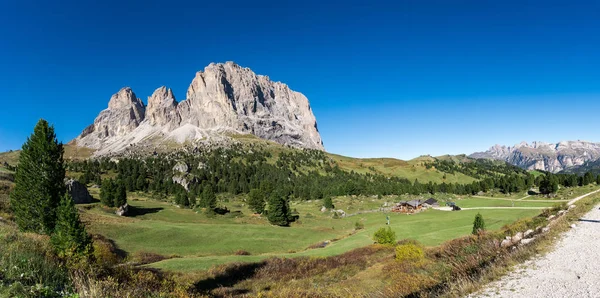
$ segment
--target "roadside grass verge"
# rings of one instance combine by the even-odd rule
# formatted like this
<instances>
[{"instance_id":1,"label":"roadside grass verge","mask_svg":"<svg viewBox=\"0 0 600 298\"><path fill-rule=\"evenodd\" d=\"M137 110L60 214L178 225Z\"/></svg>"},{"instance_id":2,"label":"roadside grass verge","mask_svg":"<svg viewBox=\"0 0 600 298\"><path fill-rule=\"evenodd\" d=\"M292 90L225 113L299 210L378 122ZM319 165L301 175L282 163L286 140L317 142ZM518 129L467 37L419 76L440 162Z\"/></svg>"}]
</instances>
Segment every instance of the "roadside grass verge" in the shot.
<instances>
[{"instance_id":1,"label":"roadside grass verge","mask_svg":"<svg viewBox=\"0 0 600 298\"><path fill-rule=\"evenodd\" d=\"M595 194L580 200L576 203L574 208L570 209L565 215L559 217L551 223L551 227L548 232L538 235L535 241L529 245L520 247L515 250L507 257L499 260L491 265L486 267L478 274L464 278L458 279L445 290L440 297L460 297L475 292L484 287L491 282L497 280L509 272L514 266L522 263L536 256L544 254L550 251L554 246L558 240L560 235L570 229L570 225L575 222L597 205L600 201L600 194ZM523 224L516 222L513 226Z\"/></svg>"}]
</instances>

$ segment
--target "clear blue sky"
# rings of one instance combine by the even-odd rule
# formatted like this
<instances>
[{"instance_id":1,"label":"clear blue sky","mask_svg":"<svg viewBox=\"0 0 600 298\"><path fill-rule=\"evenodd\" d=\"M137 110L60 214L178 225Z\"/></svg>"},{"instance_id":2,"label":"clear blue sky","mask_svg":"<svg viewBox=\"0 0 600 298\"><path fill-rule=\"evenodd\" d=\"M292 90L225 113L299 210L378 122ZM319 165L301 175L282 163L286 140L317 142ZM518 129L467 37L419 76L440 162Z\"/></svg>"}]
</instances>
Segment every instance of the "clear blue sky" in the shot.
<instances>
[{"instance_id":1,"label":"clear blue sky","mask_svg":"<svg viewBox=\"0 0 600 298\"><path fill-rule=\"evenodd\" d=\"M110 96L124 86L130 86L144 102L154 89L162 85L172 87L178 100L182 100L195 73L211 62L233 61L285 83L309 97L326 149L330 152L359 157L395 157L407 159L423 154L433 155L467 153L483 150L494 144L513 144L521 141L600 140L600 125L597 117L600 104L600 1L356 1L163 1L19 1L0 1L0 86L2 102L0 107L0 151L19 148L39 118L44 118L55 125L59 139L66 142L78 135L107 104Z\"/></svg>"}]
</instances>

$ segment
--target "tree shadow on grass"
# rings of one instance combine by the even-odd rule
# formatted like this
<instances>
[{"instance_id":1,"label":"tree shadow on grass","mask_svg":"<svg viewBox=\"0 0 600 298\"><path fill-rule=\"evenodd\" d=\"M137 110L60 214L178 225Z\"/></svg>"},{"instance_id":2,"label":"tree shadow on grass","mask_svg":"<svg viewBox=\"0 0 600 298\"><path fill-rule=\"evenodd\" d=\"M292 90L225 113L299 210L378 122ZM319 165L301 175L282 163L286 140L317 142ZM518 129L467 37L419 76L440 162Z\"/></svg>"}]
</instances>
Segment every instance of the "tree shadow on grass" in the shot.
<instances>
[{"instance_id":1,"label":"tree shadow on grass","mask_svg":"<svg viewBox=\"0 0 600 298\"><path fill-rule=\"evenodd\" d=\"M142 216L148 214L156 213L164 209L165 208L160 207L156 208L144 208L132 206L130 205L128 210L127 217L131 217Z\"/></svg>"},{"instance_id":2,"label":"tree shadow on grass","mask_svg":"<svg viewBox=\"0 0 600 298\"><path fill-rule=\"evenodd\" d=\"M100 200L93 197L92 198L90 202L91 203L100 203L101 201Z\"/></svg>"},{"instance_id":3,"label":"tree shadow on grass","mask_svg":"<svg viewBox=\"0 0 600 298\"><path fill-rule=\"evenodd\" d=\"M211 278L208 278L200 281L195 284L195 288L199 293L206 294L216 297L220 297L221 295L213 293L210 291L220 288L233 286L240 282L253 277L259 269L266 265L265 261L261 262L255 263L240 263L231 265L224 269L224 271ZM248 290L238 289L228 289L226 296L235 295L242 295L248 293Z\"/></svg>"},{"instance_id":4,"label":"tree shadow on grass","mask_svg":"<svg viewBox=\"0 0 600 298\"><path fill-rule=\"evenodd\" d=\"M124 250L118 247L114 240L106 238L106 239L113 247L114 251L113 251L121 260L125 260L128 256L130 254Z\"/></svg>"}]
</instances>

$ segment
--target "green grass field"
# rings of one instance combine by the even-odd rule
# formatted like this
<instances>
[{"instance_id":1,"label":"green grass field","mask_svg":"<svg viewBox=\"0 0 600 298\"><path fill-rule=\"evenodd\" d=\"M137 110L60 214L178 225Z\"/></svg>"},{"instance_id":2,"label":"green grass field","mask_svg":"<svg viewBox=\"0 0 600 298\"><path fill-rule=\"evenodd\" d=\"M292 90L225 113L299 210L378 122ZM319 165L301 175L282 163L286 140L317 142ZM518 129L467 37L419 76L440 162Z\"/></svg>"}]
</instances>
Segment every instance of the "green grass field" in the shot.
<instances>
[{"instance_id":1,"label":"green grass field","mask_svg":"<svg viewBox=\"0 0 600 298\"><path fill-rule=\"evenodd\" d=\"M478 212L483 215L488 229L497 229L520 218L529 217L539 214L539 210L504 210L484 210L478 211L472 210L457 212L450 212L431 210L415 215L391 214L391 227L396 233L398 239L415 239L429 246L439 245L445 241L462 236L467 235L471 232L473 219ZM321 257L335 255L357 248L365 246L373 243L372 234L379 228L385 226L385 218L383 214L366 214L359 217L365 222L365 229L359 231L355 234L334 242L324 248L308 250L296 253L271 253L255 256L239 256L233 255L221 256L189 257L169 259L150 265L152 267L176 271L183 271L204 270L216 265L231 262L251 262L274 256L281 257L293 257L308 256Z\"/></svg>"},{"instance_id":2,"label":"green grass field","mask_svg":"<svg viewBox=\"0 0 600 298\"><path fill-rule=\"evenodd\" d=\"M462 208L490 207L539 207L541 208L546 207L550 207L557 203L560 203L560 201L554 202L539 201L521 200L515 200L497 199L477 197L468 198L459 200L454 200L455 203Z\"/></svg>"},{"instance_id":3,"label":"green grass field","mask_svg":"<svg viewBox=\"0 0 600 298\"><path fill-rule=\"evenodd\" d=\"M167 202L156 201L139 194L130 194L129 203L135 209L136 216L123 218L95 204L86 207L82 216L90 232L101 234L113 239L120 248L130 253L151 252L173 258L147 265L152 267L176 271L204 270L216 265L231 262L251 262L270 257L331 256L371 244L374 231L385 225L385 216L390 215L391 227L396 233L398 239L415 239L428 246L435 246L451 239L470 234L475 214L482 213L488 229L494 230L521 218L534 216L541 211L537 209L518 209L518 207L551 207L555 202L515 201L515 209L493 209L465 210L457 212L430 210L411 215L395 213L373 212L388 203L417 197L337 197L333 201L337 208L354 215L334 220L329 212L321 213L322 201L292 202L290 207L300 213L300 220L288 228L272 226L265 219L252 215L245 204L243 196L233 197L220 196L220 204L231 210L231 214L209 218L200 210L182 209ZM464 208L491 207L512 207L512 201L494 198L457 198L445 195L437 195L438 200L449 199ZM309 249L309 246L328 240L332 242L324 248ZM364 224L364 229L355 232L354 227L357 220ZM246 256L234 255L237 250L244 250L252 255ZM92 189L91 193L97 197L97 189ZM587 188L576 192L590 192Z\"/></svg>"}]
</instances>

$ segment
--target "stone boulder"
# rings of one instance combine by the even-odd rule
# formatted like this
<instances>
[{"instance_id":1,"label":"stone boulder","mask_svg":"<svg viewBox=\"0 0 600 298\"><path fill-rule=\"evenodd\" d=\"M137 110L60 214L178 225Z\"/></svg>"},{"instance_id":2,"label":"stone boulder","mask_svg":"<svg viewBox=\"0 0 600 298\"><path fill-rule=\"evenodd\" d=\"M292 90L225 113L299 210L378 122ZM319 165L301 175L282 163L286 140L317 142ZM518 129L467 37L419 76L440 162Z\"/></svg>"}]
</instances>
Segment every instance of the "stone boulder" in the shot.
<instances>
[{"instance_id":1,"label":"stone boulder","mask_svg":"<svg viewBox=\"0 0 600 298\"><path fill-rule=\"evenodd\" d=\"M337 214L341 217L345 217L346 216L346 212L344 210L340 209L338 210L334 210L334 212L339 213Z\"/></svg>"},{"instance_id":2,"label":"stone boulder","mask_svg":"<svg viewBox=\"0 0 600 298\"><path fill-rule=\"evenodd\" d=\"M534 230L531 229L527 230L524 234L523 232L523 237L526 238L531 238L534 234Z\"/></svg>"},{"instance_id":3,"label":"stone boulder","mask_svg":"<svg viewBox=\"0 0 600 298\"><path fill-rule=\"evenodd\" d=\"M523 233L521 232L519 232L511 238L511 242L514 244L518 244L523 238Z\"/></svg>"},{"instance_id":4,"label":"stone boulder","mask_svg":"<svg viewBox=\"0 0 600 298\"><path fill-rule=\"evenodd\" d=\"M76 180L67 178L65 181L65 185L69 194L72 198L75 204L85 204L92 203L93 199L89 193L86 186Z\"/></svg>"},{"instance_id":5,"label":"stone boulder","mask_svg":"<svg viewBox=\"0 0 600 298\"><path fill-rule=\"evenodd\" d=\"M175 172L184 173L188 173L189 171L189 166L184 162L179 162L173 167L173 171Z\"/></svg>"},{"instance_id":6,"label":"stone boulder","mask_svg":"<svg viewBox=\"0 0 600 298\"><path fill-rule=\"evenodd\" d=\"M500 243L500 247L504 248L508 248L508 247L512 246L512 244L511 240L507 239L505 239Z\"/></svg>"},{"instance_id":7,"label":"stone boulder","mask_svg":"<svg viewBox=\"0 0 600 298\"><path fill-rule=\"evenodd\" d=\"M535 240L535 238L530 238L526 239L523 239L520 243L521 246L526 245L527 245Z\"/></svg>"},{"instance_id":8,"label":"stone boulder","mask_svg":"<svg viewBox=\"0 0 600 298\"><path fill-rule=\"evenodd\" d=\"M115 213L116 215L121 216L125 216L127 215L129 211L128 204L122 205L124 206L119 207Z\"/></svg>"}]
</instances>

